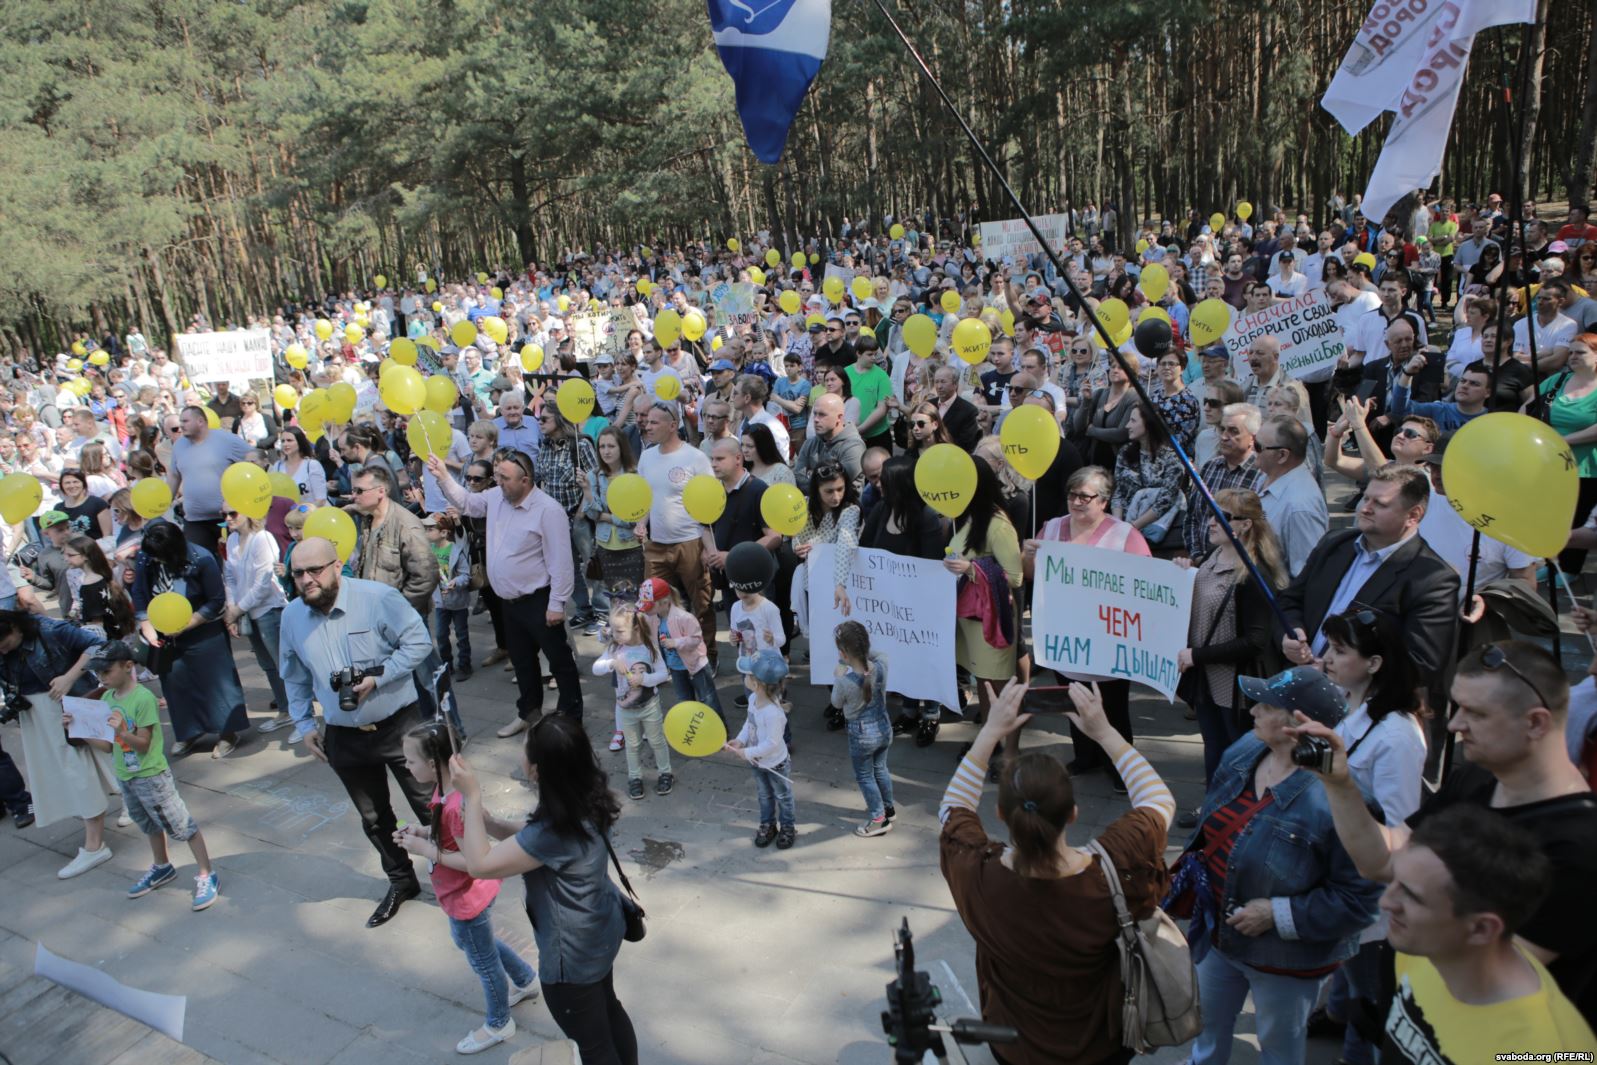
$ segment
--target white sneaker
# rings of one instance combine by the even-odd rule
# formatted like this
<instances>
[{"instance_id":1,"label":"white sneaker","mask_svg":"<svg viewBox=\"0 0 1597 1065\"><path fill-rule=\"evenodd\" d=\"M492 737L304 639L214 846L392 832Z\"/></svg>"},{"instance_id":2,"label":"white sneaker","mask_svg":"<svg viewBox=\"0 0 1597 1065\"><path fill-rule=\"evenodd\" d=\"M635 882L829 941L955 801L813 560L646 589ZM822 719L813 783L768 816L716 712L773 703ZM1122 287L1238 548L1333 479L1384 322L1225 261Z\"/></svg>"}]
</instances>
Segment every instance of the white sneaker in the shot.
<instances>
[{"instance_id":1,"label":"white sneaker","mask_svg":"<svg viewBox=\"0 0 1597 1065\"><path fill-rule=\"evenodd\" d=\"M507 1040L515 1034L516 1028L515 1022L512 1018L501 1029L494 1029L483 1026L470 1033L458 1043L456 1048L458 1053L466 1055L479 1053Z\"/></svg>"},{"instance_id":2,"label":"white sneaker","mask_svg":"<svg viewBox=\"0 0 1597 1065\"><path fill-rule=\"evenodd\" d=\"M112 852L108 845L103 845L98 851L90 852L80 847L75 858L58 872L58 878L63 880L76 877L110 860L112 856Z\"/></svg>"},{"instance_id":3,"label":"white sneaker","mask_svg":"<svg viewBox=\"0 0 1597 1065\"><path fill-rule=\"evenodd\" d=\"M133 823L133 819L125 806L117 818L116 825L123 828L130 827Z\"/></svg>"},{"instance_id":4,"label":"white sneaker","mask_svg":"<svg viewBox=\"0 0 1597 1065\"><path fill-rule=\"evenodd\" d=\"M512 1007L523 1001L536 1000L540 993L540 986L536 978L524 987L516 987L512 982L508 998L508 1004Z\"/></svg>"}]
</instances>

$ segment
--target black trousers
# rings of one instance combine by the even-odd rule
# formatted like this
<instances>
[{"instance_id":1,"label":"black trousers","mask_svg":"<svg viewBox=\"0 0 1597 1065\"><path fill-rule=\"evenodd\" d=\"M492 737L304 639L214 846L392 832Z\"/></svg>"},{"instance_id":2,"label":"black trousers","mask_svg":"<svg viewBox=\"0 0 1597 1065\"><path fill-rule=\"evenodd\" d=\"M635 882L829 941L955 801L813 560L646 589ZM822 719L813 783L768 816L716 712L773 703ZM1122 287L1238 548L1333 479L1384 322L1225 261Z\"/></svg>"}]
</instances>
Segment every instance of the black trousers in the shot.
<instances>
[{"instance_id":1,"label":"black trousers","mask_svg":"<svg viewBox=\"0 0 1597 1065\"><path fill-rule=\"evenodd\" d=\"M490 586L484 585L480 593L491 621L495 639L495 648L505 649L505 628L502 602Z\"/></svg>"},{"instance_id":2,"label":"black trousers","mask_svg":"<svg viewBox=\"0 0 1597 1065\"><path fill-rule=\"evenodd\" d=\"M1100 680L1098 686L1107 721L1129 744L1133 742L1132 726L1129 714L1130 680ZM1071 725L1070 730L1076 760L1083 769L1107 766L1114 772L1102 747ZM1062 684L1069 684L1068 678L1060 677L1058 681Z\"/></svg>"},{"instance_id":3,"label":"black trousers","mask_svg":"<svg viewBox=\"0 0 1597 1065\"><path fill-rule=\"evenodd\" d=\"M24 780L13 759L0 747L0 806L14 815L25 813L31 806L32 798L25 785Z\"/></svg>"},{"instance_id":4,"label":"black trousers","mask_svg":"<svg viewBox=\"0 0 1597 1065\"><path fill-rule=\"evenodd\" d=\"M383 869L393 887L419 886L410 854L392 840L398 821L391 804L387 774L391 772L404 793L413 813L422 824L428 824L431 789L417 781L404 766L402 739L409 730L423 722L419 709L413 702L376 725L372 732L349 726L327 725L324 744L329 764L339 778L361 818L365 834L381 857Z\"/></svg>"},{"instance_id":5,"label":"black trousers","mask_svg":"<svg viewBox=\"0 0 1597 1065\"><path fill-rule=\"evenodd\" d=\"M518 716L524 720L533 720L542 714L544 680L538 659L539 651L547 660L558 687L558 711L580 719L582 714L582 699L579 675L566 629L563 624L550 625L546 620L550 591L547 586L528 595L502 601L505 635L505 648L514 667L519 693L517 704Z\"/></svg>"},{"instance_id":6,"label":"black trousers","mask_svg":"<svg viewBox=\"0 0 1597 1065\"><path fill-rule=\"evenodd\" d=\"M183 524L184 536L190 543L203 548L221 561L221 519L195 521L185 520Z\"/></svg>"},{"instance_id":7,"label":"black trousers","mask_svg":"<svg viewBox=\"0 0 1597 1065\"><path fill-rule=\"evenodd\" d=\"M615 995L612 970L600 981L591 984L545 983L543 989L545 1002L562 1033L577 1043L583 1065L637 1065L639 1060L636 1036L628 1014Z\"/></svg>"}]
</instances>

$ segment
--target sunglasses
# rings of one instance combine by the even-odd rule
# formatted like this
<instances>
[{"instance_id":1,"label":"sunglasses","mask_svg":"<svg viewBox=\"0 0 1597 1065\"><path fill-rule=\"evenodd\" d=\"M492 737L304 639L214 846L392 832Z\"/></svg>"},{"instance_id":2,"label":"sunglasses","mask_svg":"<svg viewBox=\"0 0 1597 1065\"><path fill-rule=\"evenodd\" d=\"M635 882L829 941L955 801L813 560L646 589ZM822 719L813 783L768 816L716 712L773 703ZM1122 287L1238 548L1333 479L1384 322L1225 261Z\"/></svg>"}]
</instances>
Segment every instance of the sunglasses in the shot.
<instances>
[{"instance_id":1,"label":"sunglasses","mask_svg":"<svg viewBox=\"0 0 1597 1065\"><path fill-rule=\"evenodd\" d=\"M1395 433L1396 436L1410 439L1418 439L1422 438L1424 434L1419 430L1412 427L1403 427Z\"/></svg>"},{"instance_id":2,"label":"sunglasses","mask_svg":"<svg viewBox=\"0 0 1597 1065\"><path fill-rule=\"evenodd\" d=\"M911 423L914 428L931 428L935 423L929 419L923 418L915 418Z\"/></svg>"},{"instance_id":3,"label":"sunglasses","mask_svg":"<svg viewBox=\"0 0 1597 1065\"><path fill-rule=\"evenodd\" d=\"M1481 658L1481 665L1488 671L1494 673L1502 669L1506 669L1533 691L1542 707L1550 708L1552 704L1537 685L1509 660L1504 650L1496 643L1485 646Z\"/></svg>"},{"instance_id":4,"label":"sunglasses","mask_svg":"<svg viewBox=\"0 0 1597 1065\"><path fill-rule=\"evenodd\" d=\"M814 481L818 483L832 480L844 476L843 466L832 463L826 463L817 467L814 473Z\"/></svg>"},{"instance_id":5,"label":"sunglasses","mask_svg":"<svg viewBox=\"0 0 1597 1065\"><path fill-rule=\"evenodd\" d=\"M296 581L302 580L307 576L315 577L326 571L330 567L338 564L336 559L327 563L316 566L294 567L290 570L292 578Z\"/></svg>"}]
</instances>

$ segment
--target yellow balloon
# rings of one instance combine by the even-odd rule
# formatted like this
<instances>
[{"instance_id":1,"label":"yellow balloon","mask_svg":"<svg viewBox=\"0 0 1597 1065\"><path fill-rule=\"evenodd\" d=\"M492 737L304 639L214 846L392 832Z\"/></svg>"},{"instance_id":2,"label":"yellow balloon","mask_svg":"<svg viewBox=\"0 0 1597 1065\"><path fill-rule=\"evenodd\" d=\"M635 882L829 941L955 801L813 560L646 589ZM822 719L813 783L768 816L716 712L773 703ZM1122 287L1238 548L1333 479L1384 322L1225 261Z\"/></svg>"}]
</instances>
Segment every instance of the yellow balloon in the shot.
<instances>
[{"instance_id":1,"label":"yellow balloon","mask_svg":"<svg viewBox=\"0 0 1597 1065\"><path fill-rule=\"evenodd\" d=\"M496 316L490 316L482 319L482 329L496 344L505 343L508 336L508 325L503 319Z\"/></svg>"},{"instance_id":2,"label":"yellow balloon","mask_svg":"<svg viewBox=\"0 0 1597 1065\"><path fill-rule=\"evenodd\" d=\"M795 535L803 530L808 520L808 502L796 486L788 484L771 484L761 499L761 514L766 526L786 536Z\"/></svg>"},{"instance_id":3,"label":"yellow balloon","mask_svg":"<svg viewBox=\"0 0 1597 1065\"><path fill-rule=\"evenodd\" d=\"M452 340L458 347L463 348L470 346L476 341L478 331L475 325L469 320L463 319L453 325L450 330L450 336Z\"/></svg>"},{"instance_id":4,"label":"yellow balloon","mask_svg":"<svg viewBox=\"0 0 1597 1065\"><path fill-rule=\"evenodd\" d=\"M1139 239L1135 244L1136 251L1139 256L1146 252L1150 246L1148 240L1144 239Z\"/></svg>"},{"instance_id":5,"label":"yellow balloon","mask_svg":"<svg viewBox=\"0 0 1597 1065\"><path fill-rule=\"evenodd\" d=\"M795 290L789 289L782 291L778 298L778 304L783 311L788 314L797 314L802 304L800 294Z\"/></svg>"},{"instance_id":6,"label":"yellow balloon","mask_svg":"<svg viewBox=\"0 0 1597 1065\"><path fill-rule=\"evenodd\" d=\"M794 252L790 261L794 270L802 270L806 264L807 260L804 254L800 252Z\"/></svg>"},{"instance_id":7,"label":"yellow balloon","mask_svg":"<svg viewBox=\"0 0 1597 1065\"><path fill-rule=\"evenodd\" d=\"M75 373L81 371L83 364L80 359L70 359L67 363L67 369L70 371Z\"/></svg>"},{"instance_id":8,"label":"yellow balloon","mask_svg":"<svg viewBox=\"0 0 1597 1065\"><path fill-rule=\"evenodd\" d=\"M97 349L88 356L88 361L93 365L102 367L108 365L110 357L106 351Z\"/></svg>"},{"instance_id":9,"label":"yellow balloon","mask_svg":"<svg viewBox=\"0 0 1597 1065\"><path fill-rule=\"evenodd\" d=\"M83 341L74 341L71 346L71 350L74 355L81 357L87 353L87 348Z\"/></svg>"},{"instance_id":10,"label":"yellow balloon","mask_svg":"<svg viewBox=\"0 0 1597 1065\"><path fill-rule=\"evenodd\" d=\"M1000 322L1002 330L1007 337L1014 337L1016 320L1012 310L1006 309L1000 313Z\"/></svg>"},{"instance_id":11,"label":"yellow balloon","mask_svg":"<svg viewBox=\"0 0 1597 1065\"><path fill-rule=\"evenodd\" d=\"M220 429L221 425L219 417L213 409L208 406L204 408L204 412L209 429Z\"/></svg>"},{"instance_id":12,"label":"yellow balloon","mask_svg":"<svg viewBox=\"0 0 1597 1065\"><path fill-rule=\"evenodd\" d=\"M853 281L849 282L848 289L857 300L868 300L876 290L871 284L871 279L862 274L856 274Z\"/></svg>"},{"instance_id":13,"label":"yellow balloon","mask_svg":"<svg viewBox=\"0 0 1597 1065\"><path fill-rule=\"evenodd\" d=\"M1139 324L1144 321L1153 320L1162 321L1171 326L1173 332L1175 327L1173 322L1168 314L1162 307L1154 306L1147 306L1142 309L1138 320Z\"/></svg>"},{"instance_id":14,"label":"yellow balloon","mask_svg":"<svg viewBox=\"0 0 1597 1065\"><path fill-rule=\"evenodd\" d=\"M1157 303L1167 293L1170 281L1168 271L1165 267L1154 262L1143 267L1139 280L1139 288L1150 301Z\"/></svg>"},{"instance_id":15,"label":"yellow balloon","mask_svg":"<svg viewBox=\"0 0 1597 1065\"><path fill-rule=\"evenodd\" d=\"M314 332L318 339L325 341L331 338L334 331L334 325L328 320L323 318L315 320L314 327Z\"/></svg>"},{"instance_id":16,"label":"yellow balloon","mask_svg":"<svg viewBox=\"0 0 1597 1065\"><path fill-rule=\"evenodd\" d=\"M285 383L276 386L273 395L278 406L285 410L292 410L299 404L299 393L292 385Z\"/></svg>"},{"instance_id":17,"label":"yellow balloon","mask_svg":"<svg viewBox=\"0 0 1597 1065\"><path fill-rule=\"evenodd\" d=\"M1060 442L1058 422L1048 411L1038 406L1023 405L1012 410L1005 418L1000 431L1000 438L1004 456L1009 465L1025 478L1034 481L1048 471L1058 453Z\"/></svg>"},{"instance_id":18,"label":"yellow balloon","mask_svg":"<svg viewBox=\"0 0 1597 1065\"><path fill-rule=\"evenodd\" d=\"M392 341L389 348L388 356L400 365L415 366L418 356L417 345L410 339L401 337Z\"/></svg>"},{"instance_id":19,"label":"yellow balloon","mask_svg":"<svg viewBox=\"0 0 1597 1065\"><path fill-rule=\"evenodd\" d=\"M313 390L300 399L298 407L298 421L302 429L309 434L313 427L320 435L324 423L331 420L329 390L319 388Z\"/></svg>"},{"instance_id":20,"label":"yellow balloon","mask_svg":"<svg viewBox=\"0 0 1597 1065\"><path fill-rule=\"evenodd\" d=\"M691 310L682 318L682 335L689 341L698 341L702 339L707 329L707 322L703 315L695 310Z\"/></svg>"},{"instance_id":21,"label":"yellow balloon","mask_svg":"<svg viewBox=\"0 0 1597 1065\"><path fill-rule=\"evenodd\" d=\"M388 283L388 279L383 274L378 274L374 276L374 281L377 288L382 289L387 287Z\"/></svg>"},{"instance_id":22,"label":"yellow balloon","mask_svg":"<svg viewBox=\"0 0 1597 1065\"><path fill-rule=\"evenodd\" d=\"M1571 447L1548 424L1519 413L1499 412L1476 417L1454 433L1446 449L1442 469L1447 502L1469 524L1484 534L1541 559L1556 555L1565 547L1573 521L1579 488L1579 472Z\"/></svg>"},{"instance_id":23,"label":"yellow balloon","mask_svg":"<svg viewBox=\"0 0 1597 1065\"><path fill-rule=\"evenodd\" d=\"M820 326L824 326L826 321L825 316L819 313L811 313L806 318L806 327Z\"/></svg>"},{"instance_id":24,"label":"yellow balloon","mask_svg":"<svg viewBox=\"0 0 1597 1065\"><path fill-rule=\"evenodd\" d=\"M889 230L890 237L894 240L899 240L903 238L906 232L905 228L902 224L894 223Z\"/></svg>"},{"instance_id":25,"label":"yellow balloon","mask_svg":"<svg viewBox=\"0 0 1597 1065\"><path fill-rule=\"evenodd\" d=\"M714 754L723 749L728 739L725 725L720 716L703 702L685 701L676 704L668 711L662 725L664 734L671 748L685 757L703 757Z\"/></svg>"},{"instance_id":26,"label":"yellow balloon","mask_svg":"<svg viewBox=\"0 0 1597 1065\"><path fill-rule=\"evenodd\" d=\"M135 482L130 491L131 502L135 512L146 519L154 519L166 513L172 507L173 495L167 483L159 478L149 477ZM5 482L0 482L1 488Z\"/></svg>"},{"instance_id":27,"label":"yellow balloon","mask_svg":"<svg viewBox=\"0 0 1597 1065\"><path fill-rule=\"evenodd\" d=\"M1253 212L1253 207L1251 203L1244 200L1237 203L1235 208L1235 212L1238 218L1245 221L1249 218Z\"/></svg>"},{"instance_id":28,"label":"yellow balloon","mask_svg":"<svg viewBox=\"0 0 1597 1065\"><path fill-rule=\"evenodd\" d=\"M1232 308L1222 300L1217 298L1203 300L1194 306L1189 318L1189 332L1193 343L1200 347L1206 347L1219 340L1230 326Z\"/></svg>"},{"instance_id":29,"label":"yellow balloon","mask_svg":"<svg viewBox=\"0 0 1597 1065\"><path fill-rule=\"evenodd\" d=\"M593 413L596 397L592 385L580 378L569 378L561 384L556 395L556 405L561 416L574 425L581 426Z\"/></svg>"},{"instance_id":30,"label":"yellow balloon","mask_svg":"<svg viewBox=\"0 0 1597 1065\"><path fill-rule=\"evenodd\" d=\"M425 380L425 396L424 409L442 415L447 415L453 410L459 399L459 392L457 387L446 375L432 375Z\"/></svg>"},{"instance_id":31,"label":"yellow balloon","mask_svg":"<svg viewBox=\"0 0 1597 1065\"><path fill-rule=\"evenodd\" d=\"M425 291L430 294L436 292L437 288L437 283L433 278L428 278L425 283ZM438 310L442 308L434 308Z\"/></svg>"},{"instance_id":32,"label":"yellow balloon","mask_svg":"<svg viewBox=\"0 0 1597 1065\"><path fill-rule=\"evenodd\" d=\"M484 285L487 281L489 276L487 272L479 271L476 276L477 282Z\"/></svg>"},{"instance_id":33,"label":"yellow balloon","mask_svg":"<svg viewBox=\"0 0 1597 1065\"><path fill-rule=\"evenodd\" d=\"M571 302L569 296L563 294L557 297L556 303L558 308L561 312L565 312L569 310Z\"/></svg>"},{"instance_id":34,"label":"yellow balloon","mask_svg":"<svg viewBox=\"0 0 1597 1065\"><path fill-rule=\"evenodd\" d=\"M719 351L723 345L723 341L720 334L716 334L711 341L711 351Z\"/></svg>"},{"instance_id":35,"label":"yellow balloon","mask_svg":"<svg viewBox=\"0 0 1597 1065\"><path fill-rule=\"evenodd\" d=\"M235 462L225 470L221 479L221 490L224 501L233 509L246 516L253 518L264 518L270 507L272 496L270 481L265 471L251 462Z\"/></svg>"},{"instance_id":36,"label":"yellow balloon","mask_svg":"<svg viewBox=\"0 0 1597 1065\"><path fill-rule=\"evenodd\" d=\"M662 400L669 402L677 399L682 390L682 383L676 375L671 373L663 373L656 379L654 388L655 394Z\"/></svg>"},{"instance_id":37,"label":"yellow balloon","mask_svg":"<svg viewBox=\"0 0 1597 1065\"><path fill-rule=\"evenodd\" d=\"M1220 212L1216 212L1211 216L1209 220L1211 228L1217 236L1222 231L1225 225L1226 219L1224 214Z\"/></svg>"},{"instance_id":38,"label":"yellow balloon","mask_svg":"<svg viewBox=\"0 0 1597 1065\"><path fill-rule=\"evenodd\" d=\"M438 301L434 301L431 305L431 308L434 313L440 313L443 311L444 307L442 303Z\"/></svg>"},{"instance_id":39,"label":"yellow balloon","mask_svg":"<svg viewBox=\"0 0 1597 1065\"><path fill-rule=\"evenodd\" d=\"M939 305L946 314L957 314L962 306L962 300L957 291L950 289L944 291L939 299Z\"/></svg>"},{"instance_id":40,"label":"yellow balloon","mask_svg":"<svg viewBox=\"0 0 1597 1065\"><path fill-rule=\"evenodd\" d=\"M779 252L774 249L768 249L764 257L767 265L774 268L779 266L781 262L781 256Z\"/></svg>"},{"instance_id":41,"label":"yellow balloon","mask_svg":"<svg viewBox=\"0 0 1597 1065\"><path fill-rule=\"evenodd\" d=\"M935 349L937 338L937 327L930 317L924 314L915 314L907 319L903 327L903 334L905 343L912 353L923 358L929 356Z\"/></svg>"},{"instance_id":42,"label":"yellow balloon","mask_svg":"<svg viewBox=\"0 0 1597 1065\"><path fill-rule=\"evenodd\" d=\"M653 289L652 282L647 278L641 277L636 280L635 286L640 295L647 297Z\"/></svg>"},{"instance_id":43,"label":"yellow balloon","mask_svg":"<svg viewBox=\"0 0 1597 1065\"><path fill-rule=\"evenodd\" d=\"M711 525L720 518L726 509L727 495L724 487L715 476L700 474L689 479L683 490L683 504L690 517L702 524Z\"/></svg>"},{"instance_id":44,"label":"yellow balloon","mask_svg":"<svg viewBox=\"0 0 1597 1065\"><path fill-rule=\"evenodd\" d=\"M826 277L822 285L822 290L827 299L835 304L841 301L845 290L843 281L839 276Z\"/></svg>"},{"instance_id":45,"label":"yellow balloon","mask_svg":"<svg viewBox=\"0 0 1597 1065\"><path fill-rule=\"evenodd\" d=\"M193 609L188 599L181 593L170 591L155 596L149 601L146 611L147 617L157 632L167 635L174 635L183 631L188 625L193 615Z\"/></svg>"},{"instance_id":46,"label":"yellow balloon","mask_svg":"<svg viewBox=\"0 0 1597 1065\"><path fill-rule=\"evenodd\" d=\"M975 491L977 474L971 455L955 444L937 444L927 450L916 463L914 477L917 490L924 502L948 518L957 518L966 510Z\"/></svg>"},{"instance_id":47,"label":"yellow balloon","mask_svg":"<svg viewBox=\"0 0 1597 1065\"><path fill-rule=\"evenodd\" d=\"M748 272L751 282L758 286L763 286L767 280L765 272L758 267L749 267Z\"/></svg>"},{"instance_id":48,"label":"yellow balloon","mask_svg":"<svg viewBox=\"0 0 1597 1065\"><path fill-rule=\"evenodd\" d=\"M1125 326L1129 324L1129 309L1125 302L1116 298L1111 298L1100 303L1097 309L1097 316L1104 324L1111 335L1116 334Z\"/></svg>"},{"instance_id":49,"label":"yellow balloon","mask_svg":"<svg viewBox=\"0 0 1597 1065\"><path fill-rule=\"evenodd\" d=\"M332 542L340 562L348 562L356 544L357 532L353 519L339 507L327 505L312 511L307 517L303 532L305 538L324 538Z\"/></svg>"},{"instance_id":50,"label":"yellow balloon","mask_svg":"<svg viewBox=\"0 0 1597 1065\"><path fill-rule=\"evenodd\" d=\"M677 342L682 333L682 318L675 310L667 309L660 312L654 320L654 337L664 347L668 348Z\"/></svg>"},{"instance_id":51,"label":"yellow balloon","mask_svg":"<svg viewBox=\"0 0 1597 1065\"><path fill-rule=\"evenodd\" d=\"M819 261L819 254L811 252L808 257L808 263L811 265L816 265Z\"/></svg>"},{"instance_id":52,"label":"yellow balloon","mask_svg":"<svg viewBox=\"0 0 1597 1065\"><path fill-rule=\"evenodd\" d=\"M358 397L355 388L346 382L339 381L326 389L326 420L336 423L348 422L353 416Z\"/></svg>"},{"instance_id":53,"label":"yellow balloon","mask_svg":"<svg viewBox=\"0 0 1597 1065\"><path fill-rule=\"evenodd\" d=\"M379 389L382 400L389 410L401 415L410 415L423 408L427 398L426 383L422 375L412 367L397 366L380 382Z\"/></svg>"},{"instance_id":54,"label":"yellow balloon","mask_svg":"<svg viewBox=\"0 0 1597 1065\"><path fill-rule=\"evenodd\" d=\"M544 352L540 345L528 344L523 346L519 354L523 370L529 373L536 373L544 362Z\"/></svg>"},{"instance_id":55,"label":"yellow balloon","mask_svg":"<svg viewBox=\"0 0 1597 1065\"><path fill-rule=\"evenodd\" d=\"M344 338L352 345L360 343L365 338L365 330L360 324L352 322L344 328Z\"/></svg>"},{"instance_id":56,"label":"yellow balloon","mask_svg":"<svg viewBox=\"0 0 1597 1065\"><path fill-rule=\"evenodd\" d=\"M0 478L0 517L8 524L17 524L32 516L38 510L43 498L42 485L34 475L18 472ZM170 491L168 491L168 505L170 505Z\"/></svg>"},{"instance_id":57,"label":"yellow balloon","mask_svg":"<svg viewBox=\"0 0 1597 1065\"><path fill-rule=\"evenodd\" d=\"M641 256L646 259L654 257L654 252L652 248L644 244L640 249Z\"/></svg>"},{"instance_id":58,"label":"yellow balloon","mask_svg":"<svg viewBox=\"0 0 1597 1065\"><path fill-rule=\"evenodd\" d=\"M741 246L740 241L734 237L727 240L726 245L729 250L735 253L741 250Z\"/></svg>"},{"instance_id":59,"label":"yellow balloon","mask_svg":"<svg viewBox=\"0 0 1597 1065\"><path fill-rule=\"evenodd\" d=\"M985 360L991 345L992 337L989 327L979 319L965 319L958 322L953 329L951 339L953 348L958 357L967 363L974 365Z\"/></svg>"},{"instance_id":60,"label":"yellow balloon","mask_svg":"<svg viewBox=\"0 0 1597 1065\"><path fill-rule=\"evenodd\" d=\"M288 365L295 369L304 369L308 361L308 351L303 345L296 342L288 345L284 350L284 358Z\"/></svg>"},{"instance_id":61,"label":"yellow balloon","mask_svg":"<svg viewBox=\"0 0 1597 1065\"><path fill-rule=\"evenodd\" d=\"M490 296L496 300L503 300L503 291L500 287L496 286L490 289Z\"/></svg>"},{"instance_id":62,"label":"yellow balloon","mask_svg":"<svg viewBox=\"0 0 1597 1065\"><path fill-rule=\"evenodd\" d=\"M618 475L610 481L604 505L612 514L623 521L634 522L642 520L649 512L652 502L652 492L648 483L642 476L634 473Z\"/></svg>"},{"instance_id":63,"label":"yellow balloon","mask_svg":"<svg viewBox=\"0 0 1597 1065\"><path fill-rule=\"evenodd\" d=\"M876 340L876 333L874 329L868 326L862 326L860 330L861 336L868 336Z\"/></svg>"},{"instance_id":64,"label":"yellow balloon","mask_svg":"<svg viewBox=\"0 0 1597 1065\"><path fill-rule=\"evenodd\" d=\"M452 443L452 431L448 421L441 413L423 409L411 416L407 428L407 438L413 452L424 460L432 455L447 456Z\"/></svg>"},{"instance_id":65,"label":"yellow balloon","mask_svg":"<svg viewBox=\"0 0 1597 1065\"><path fill-rule=\"evenodd\" d=\"M414 338L416 343L420 347L426 347L437 353L441 351L441 346L439 341L434 337L430 335L425 335Z\"/></svg>"},{"instance_id":66,"label":"yellow balloon","mask_svg":"<svg viewBox=\"0 0 1597 1065\"><path fill-rule=\"evenodd\" d=\"M391 358L384 358L379 365L379 384L385 379L391 371L400 368L402 364Z\"/></svg>"},{"instance_id":67,"label":"yellow balloon","mask_svg":"<svg viewBox=\"0 0 1597 1065\"><path fill-rule=\"evenodd\" d=\"M272 487L272 493L275 498L283 498L298 502L300 498L300 492L297 482L287 474L282 472L268 472L268 479Z\"/></svg>"}]
</instances>

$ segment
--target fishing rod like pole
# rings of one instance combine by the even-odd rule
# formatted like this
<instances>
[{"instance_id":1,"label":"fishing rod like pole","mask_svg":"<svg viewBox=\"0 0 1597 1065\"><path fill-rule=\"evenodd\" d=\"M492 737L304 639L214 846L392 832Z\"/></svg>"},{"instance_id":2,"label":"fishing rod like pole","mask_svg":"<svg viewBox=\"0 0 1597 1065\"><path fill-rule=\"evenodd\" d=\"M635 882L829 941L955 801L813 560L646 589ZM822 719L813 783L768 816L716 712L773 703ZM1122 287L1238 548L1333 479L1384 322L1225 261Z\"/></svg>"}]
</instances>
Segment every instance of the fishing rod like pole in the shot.
<instances>
[{"instance_id":1,"label":"fishing rod like pole","mask_svg":"<svg viewBox=\"0 0 1597 1065\"><path fill-rule=\"evenodd\" d=\"M1141 381L1141 374L1133 369L1097 313L1088 314L1103 345L1119 365L1146 411L1159 420L1183 468L1263 595L1286 636L1294 636L1298 627L1291 623L1277 601L1274 589L1266 579L1232 527L1214 495L1203 481L1174 429L1151 399ZM884 0L872 0L914 60L920 70L964 132L977 155L996 180L1007 198L1033 235L1079 305L1086 310L1086 299L1075 283L1048 239L1012 188L983 144L942 86L922 55L885 5Z\"/></svg>"}]
</instances>

